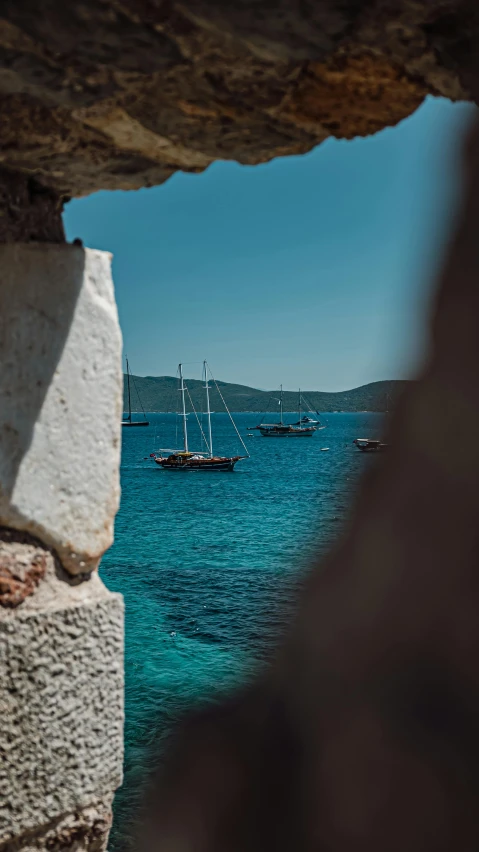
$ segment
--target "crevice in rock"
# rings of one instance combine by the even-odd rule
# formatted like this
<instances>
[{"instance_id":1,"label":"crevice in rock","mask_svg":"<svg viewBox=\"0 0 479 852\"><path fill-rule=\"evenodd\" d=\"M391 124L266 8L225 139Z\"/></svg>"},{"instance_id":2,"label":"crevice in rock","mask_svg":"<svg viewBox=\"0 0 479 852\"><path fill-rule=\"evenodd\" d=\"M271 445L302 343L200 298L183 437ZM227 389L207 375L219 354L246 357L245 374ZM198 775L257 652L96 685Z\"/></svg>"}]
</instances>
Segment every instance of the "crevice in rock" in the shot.
<instances>
[{"instance_id":1,"label":"crevice in rock","mask_svg":"<svg viewBox=\"0 0 479 852\"><path fill-rule=\"evenodd\" d=\"M37 182L34 177L7 169L0 169L0 243L16 242L21 243L37 242L64 243L65 238L62 220L63 200L53 191Z\"/></svg>"}]
</instances>

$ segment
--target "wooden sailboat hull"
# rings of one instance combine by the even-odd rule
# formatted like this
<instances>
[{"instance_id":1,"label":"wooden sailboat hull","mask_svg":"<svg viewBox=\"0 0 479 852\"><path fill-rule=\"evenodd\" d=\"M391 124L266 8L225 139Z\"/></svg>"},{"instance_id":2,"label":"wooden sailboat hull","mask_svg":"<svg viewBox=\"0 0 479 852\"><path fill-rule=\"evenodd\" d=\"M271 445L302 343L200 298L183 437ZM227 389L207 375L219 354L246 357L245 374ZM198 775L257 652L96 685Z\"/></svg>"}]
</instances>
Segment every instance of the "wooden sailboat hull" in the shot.
<instances>
[{"instance_id":1,"label":"wooden sailboat hull","mask_svg":"<svg viewBox=\"0 0 479 852\"><path fill-rule=\"evenodd\" d=\"M219 395L224 405L238 437L246 453L245 457L239 455L234 457L213 455L213 448L208 373L209 368L206 361L203 361L203 369L204 386L206 394L207 432L206 437L190 396L189 399L200 429L202 438L207 449L194 452L190 451L188 445L188 431L185 393L190 393L185 386L181 362L178 367L180 386L183 429L183 449L161 448L155 453L149 454L163 470L206 472L231 472L240 459L249 458L249 452L236 426L218 386L213 377ZM168 457L162 453L169 453Z\"/></svg>"},{"instance_id":2,"label":"wooden sailboat hull","mask_svg":"<svg viewBox=\"0 0 479 852\"><path fill-rule=\"evenodd\" d=\"M197 471L204 472L224 472L233 471L236 464L242 457L227 457L194 459L180 460L170 458L156 457L155 462L165 470Z\"/></svg>"},{"instance_id":3,"label":"wooden sailboat hull","mask_svg":"<svg viewBox=\"0 0 479 852\"><path fill-rule=\"evenodd\" d=\"M266 430L260 429L261 434L263 437L280 438L295 438L312 437L317 429L299 430L293 430L289 431L285 430Z\"/></svg>"}]
</instances>

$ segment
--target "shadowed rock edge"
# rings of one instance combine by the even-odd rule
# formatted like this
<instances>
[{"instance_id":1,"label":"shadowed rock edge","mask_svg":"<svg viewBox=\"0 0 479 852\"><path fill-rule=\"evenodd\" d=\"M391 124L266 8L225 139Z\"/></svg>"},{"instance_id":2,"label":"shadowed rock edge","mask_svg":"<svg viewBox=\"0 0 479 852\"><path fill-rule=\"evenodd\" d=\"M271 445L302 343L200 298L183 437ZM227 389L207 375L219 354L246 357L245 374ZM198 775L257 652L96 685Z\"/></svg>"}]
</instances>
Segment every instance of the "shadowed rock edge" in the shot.
<instances>
[{"instance_id":1,"label":"shadowed rock edge","mask_svg":"<svg viewBox=\"0 0 479 852\"><path fill-rule=\"evenodd\" d=\"M199 172L219 158L252 165L280 156L305 153L331 135L346 139L374 133L409 116L428 94L467 100L469 64L479 32L479 11L474 0L375 0L371 2L322 0L310 5L294 0L281 0L272 6L269 2L199 0L186 4L172 0L110 0L66 4L52 0L44 16L30 0L11 0L4 5L0 26L0 109L2 116L0 156L4 168L23 173L33 187L44 187L49 191L39 202L37 189L32 196L49 214L21 225L8 200L0 231L0 241L36 239L57 242L63 238L58 215L62 200L102 189L131 189L161 184L176 171Z\"/></svg>"}]
</instances>

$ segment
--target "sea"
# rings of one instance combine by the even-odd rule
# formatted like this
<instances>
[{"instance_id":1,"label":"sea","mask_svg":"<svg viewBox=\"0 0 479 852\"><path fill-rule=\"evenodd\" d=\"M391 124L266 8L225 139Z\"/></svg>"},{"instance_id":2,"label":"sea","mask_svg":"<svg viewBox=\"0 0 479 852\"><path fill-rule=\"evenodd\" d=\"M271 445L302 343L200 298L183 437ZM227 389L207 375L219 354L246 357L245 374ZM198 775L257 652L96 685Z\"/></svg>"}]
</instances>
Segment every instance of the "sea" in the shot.
<instances>
[{"instance_id":1,"label":"sea","mask_svg":"<svg viewBox=\"0 0 479 852\"><path fill-rule=\"evenodd\" d=\"M233 416L250 457L237 463L234 473L163 471L149 455L160 448L174 448L182 445L177 415L148 413L149 427L123 429L121 473L122 499L115 526L115 542L102 561L100 573L109 589L124 595L126 611L125 662L126 700L124 782L116 796L109 852L124 852L135 848L135 821L149 774L161 759L171 730L189 709L214 701L247 682L268 662L276 643L287 627L309 564L332 546L346 519L361 471L378 461L374 455L360 453L352 443L354 437L380 438L384 417L380 414L364 412L320 415L325 428L311 438L289 439L264 438L249 428L257 424L258 414L241 413ZM214 451L220 455L245 454L227 413L212 414ZM196 423L190 423L190 450L205 449L201 433Z\"/></svg>"}]
</instances>

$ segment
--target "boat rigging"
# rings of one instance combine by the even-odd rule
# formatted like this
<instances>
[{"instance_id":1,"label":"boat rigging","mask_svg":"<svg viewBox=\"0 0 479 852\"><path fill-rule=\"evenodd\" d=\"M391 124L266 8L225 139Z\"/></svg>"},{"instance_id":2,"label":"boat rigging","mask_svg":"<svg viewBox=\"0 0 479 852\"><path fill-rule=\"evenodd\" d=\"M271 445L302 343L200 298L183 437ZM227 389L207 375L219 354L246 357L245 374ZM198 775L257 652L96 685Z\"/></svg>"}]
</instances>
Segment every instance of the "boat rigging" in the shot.
<instances>
[{"instance_id":1,"label":"boat rigging","mask_svg":"<svg viewBox=\"0 0 479 852\"><path fill-rule=\"evenodd\" d=\"M137 388L134 377L130 372L128 358L126 358L127 378L128 409L128 415L123 417L121 426L126 427L139 427L148 426L150 422L146 419L146 415ZM134 386L143 414L143 420L132 420L131 398L130 377L133 382Z\"/></svg>"},{"instance_id":2,"label":"boat rigging","mask_svg":"<svg viewBox=\"0 0 479 852\"><path fill-rule=\"evenodd\" d=\"M206 359L203 363L203 374L206 403L207 429L206 437L184 380L182 364L180 363L178 368L179 376L179 391L181 395L181 416L183 428L183 448L175 450L163 448L158 451L159 455L152 454L155 462L165 470L202 471L233 471L237 461L251 457L238 430L217 383L209 368ZM210 376L213 382L240 441L247 455L226 456L216 455L213 452L213 441L211 419L210 396ZM206 451L190 451L189 447L188 424L188 416L186 410L186 395L187 393L199 427L202 438L206 446Z\"/></svg>"}]
</instances>

